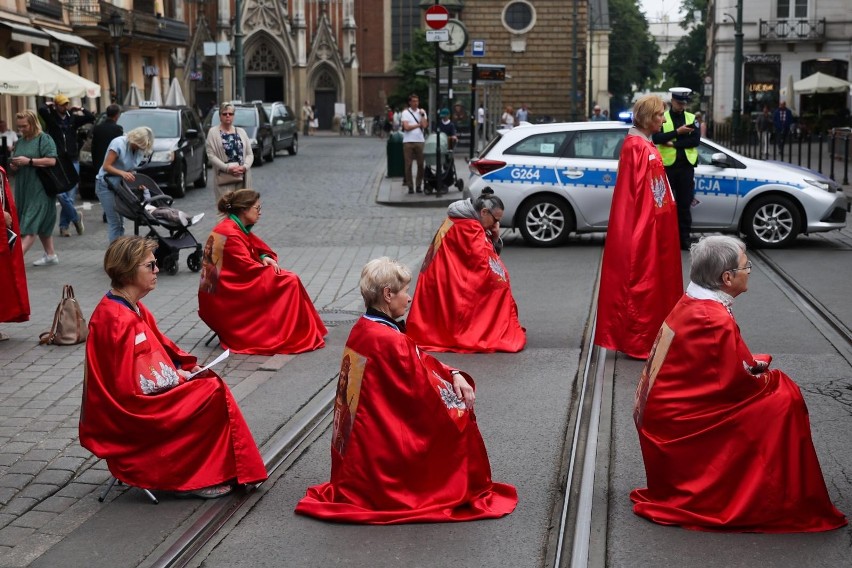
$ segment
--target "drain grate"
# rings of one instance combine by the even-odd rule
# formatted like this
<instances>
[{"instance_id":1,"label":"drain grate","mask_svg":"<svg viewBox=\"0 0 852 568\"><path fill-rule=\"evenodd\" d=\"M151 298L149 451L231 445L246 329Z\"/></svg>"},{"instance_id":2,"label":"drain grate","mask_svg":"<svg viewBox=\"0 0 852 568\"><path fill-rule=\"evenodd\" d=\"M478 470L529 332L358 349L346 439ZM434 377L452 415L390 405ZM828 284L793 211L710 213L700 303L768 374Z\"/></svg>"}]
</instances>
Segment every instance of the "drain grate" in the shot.
<instances>
[{"instance_id":1,"label":"drain grate","mask_svg":"<svg viewBox=\"0 0 852 568\"><path fill-rule=\"evenodd\" d=\"M347 324L356 322L360 318L362 314L361 312L341 310L319 310L319 314L324 324L328 327L332 327L343 324Z\"/></svg>"}]
</instances>

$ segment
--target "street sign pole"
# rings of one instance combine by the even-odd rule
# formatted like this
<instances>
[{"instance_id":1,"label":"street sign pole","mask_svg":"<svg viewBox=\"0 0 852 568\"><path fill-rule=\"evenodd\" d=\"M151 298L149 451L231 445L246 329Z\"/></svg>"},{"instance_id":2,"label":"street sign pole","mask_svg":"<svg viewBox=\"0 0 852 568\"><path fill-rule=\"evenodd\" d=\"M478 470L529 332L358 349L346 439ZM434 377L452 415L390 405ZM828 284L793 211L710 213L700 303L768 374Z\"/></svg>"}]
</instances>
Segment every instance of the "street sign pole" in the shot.
<instances>
[{"instance_id":1,"label":"street sign pole","mask_svg":"<svg viewBox=\"0 0 852 568\"><path fill-rule=\"evenodd\" d=\"M438 127L440 123L439 110L441 93L440 84L441 53L437 40L435 43L435 98L432 128L436 135L435 164L435 191L436 197L445 192L442 182L442 177L441 172L442 168L440 146L440 131ZM444 7L440 5L439 0L435 0L434 5L430 7L426 10L425 19L427 26L434 30L440 30L444 28L449 20L449 13Z\"/></svg>"}]
</instances>

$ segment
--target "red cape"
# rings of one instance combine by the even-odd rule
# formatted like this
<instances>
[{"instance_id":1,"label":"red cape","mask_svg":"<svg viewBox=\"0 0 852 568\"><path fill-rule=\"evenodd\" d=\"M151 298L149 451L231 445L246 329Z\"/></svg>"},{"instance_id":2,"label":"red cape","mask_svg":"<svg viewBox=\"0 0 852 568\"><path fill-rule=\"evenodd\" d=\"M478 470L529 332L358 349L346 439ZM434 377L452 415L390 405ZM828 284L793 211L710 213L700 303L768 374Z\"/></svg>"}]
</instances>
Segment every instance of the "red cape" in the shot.
<instances>
[{"instance_id":1,"label":"red cape","mask_svg":"<svg viewBox=\"0 0 852 568\"><path fill-rule=\"evenodd\" d=\"M222 379L211 372L187 382L176 377L174 364L188 370L196 364L196 358L183 351L159 331L151 313L140 303L138 315L122 303L104 297L90 318L82 405L79 428L81 445L106 461L110 471L117 479L135 487L172 491L189 491L234 480L240 483L256 483L267 479L266 470L251 433L229 389ZM164 388L153 392L158 383Z\"/></svg>"},{"instance_id":2,"label":"red cape","mask_svg":"<svg viewBox=\"0 0 852 568\"><path fill-rule=\"evenodd\" d=\"M12 226L8 227L5 220L5 216L0 213L0 299L0 322L23 322L29 320L30 309L26 276L23 260L22 243L21 244L19 221L12 192L10 188L6 172L0 167L0 184L2 184L2 208L9 212L12 218ZM10 249L8 245L8 234L7 229L11 229L18 237L15 241L14 246Z\"/></svg>"},{"instance_id":3,"label":"red cape","mask_svg":"<svg viewBox=\"0 0 852 568\"><path fill-rule=\"evenodd\" d=\"M280 353L297 354L322 348L327 331L298 276L282 269L277 275L272 268L261 263L261 254L278 260L277 255L258 237L252 233L247 234L232 219L225 219L215 227L206 244L198 294L199 316L218 335L221 345L237 353L271 355Z\"/></svg>"},{"instance_id":4,"label":"red cape","mask_svg":"<svg viewBox=\"0 0 852 568\"><path fill-rule=\"evenodd\" d=\"M659 152L652 142L640 136L627 135L621 154L605 243L600 285L595 343L607 349L621 351L634 358L646 358L660 326L683 292L681 261L676 204L668 182Z\"/></svg>"},{"instance_id":5,"label":"red cape","mask_svg":"<svg viewBox=\"0 0 852 568\"><path fill-rule=\"evenodd\" d=\"M824 531L846 525L845 518L830 501L811 438L807 407L796 384L779 369L756 374L746 369L755 367L755 359L742 339L736 322L723 305L713 300L699 300L684 296L665 321L639 384L634 413L644 460L648 487L631 492L635 513L657 523L679 525L689 529L771 533Z\"/></svg>"},{"instance_id":6,"label":"red cape","mask_svg":"<svg viewBox=\"0 0 852 568\"><path fill-rule=\"evenodd\" d=\"M407 333L421 348L431 351L466 353L497 352L518 352L524 348L526 341L525 329L519 323L517 306L511 292L509 273L494 249L481 224L473 219L447 218L434 237L420 271L413 300L406 323Z\"/></svg>"},{"instance_id":7,"label":"red cape","mask_svg":"<svg viewBox=\"0 0 852 568\"><path fill-rule=\"evenodd\" d=\"M386 324L373 321L365 316L355 324L346 344L338 387L332 443L331 482L308 488L295 512L332 521L374 524L462 521L501 517L513 511L518 502L514 486L492 482L489 460L475 417L453 393L450 369L428 354L421 352L410 338Z\"/></svg>"}]
</instances>

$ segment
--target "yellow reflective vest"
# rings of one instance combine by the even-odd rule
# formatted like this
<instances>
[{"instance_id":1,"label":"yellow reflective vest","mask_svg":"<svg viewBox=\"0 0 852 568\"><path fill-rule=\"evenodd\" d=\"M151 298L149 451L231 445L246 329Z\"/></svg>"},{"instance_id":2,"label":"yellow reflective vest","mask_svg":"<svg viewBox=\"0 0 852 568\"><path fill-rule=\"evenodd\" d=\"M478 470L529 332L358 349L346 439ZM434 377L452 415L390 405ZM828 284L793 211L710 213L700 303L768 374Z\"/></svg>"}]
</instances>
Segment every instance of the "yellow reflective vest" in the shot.
<instances>
[{"instance_id":1,"label":"yellow reflective vest","mask_svg":"<svg viewBox=\"0 0 852 568\"><path fill-rule=\"evenodd\" d=\"M676 157L677 149L673 147L665 145L657 145L662 158L664 166L669 166L675 163ZM686 157L690 163L694 166L697 162L698 153L697 148L693 147L684 149ZM665 120L662 126L662 132L666 133L674 130L674 125L670 115L670 111L666 111L664 115ZM684 111L685 125L694 125L695 121L695 115Z\"/></svg>"}]
</instances>

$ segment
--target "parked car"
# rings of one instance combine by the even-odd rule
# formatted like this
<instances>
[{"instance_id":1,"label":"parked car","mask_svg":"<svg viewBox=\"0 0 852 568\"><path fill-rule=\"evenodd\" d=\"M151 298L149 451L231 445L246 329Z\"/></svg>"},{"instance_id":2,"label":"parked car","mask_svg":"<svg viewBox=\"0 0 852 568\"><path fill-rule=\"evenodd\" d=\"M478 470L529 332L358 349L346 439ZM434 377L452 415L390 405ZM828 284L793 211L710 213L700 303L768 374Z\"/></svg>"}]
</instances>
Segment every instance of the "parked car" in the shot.
<instances>
[{"instance_id":1,"label":"parked car","mask_svg":"<svg viewBox=\"0 0 852 568\"><path fill-rule=\"evenodd\" d=\"M274 102L270 103L262 103L271 123L273 135L273 143L276 152L286 149L290 155L296 155L298 151L298 123L297 118L291 108L282 102Z\"/></svg>"},{"instance_id":2,"label":"parked car","mask_svg":"<svg viewBox=\"0 0 852 568\"><path fill-rule=\"evenodd\" d=\"M502 226L518 228L527 243L534 246L554 246L564 243L571 232L606 232L620 151L629 126L615 121L526 125L497 133L477 159L469 163L471 193L476 198L485 186L492 187L505 204ZM753 246L771 248L787 247L799 235L845 228L849 202L838 184L824 175L782 162L769 162L746 158L710 140L702 140L698 150L698 162L695 174L697 196L692 208L693 230L743 233Z\"/></svg>"},{"instance_id":3,"label":"parked car","mask_svg":"<svg viewBox=\"0 0 852 568\"><path fill-rule=\"evenodd\" d=\"M270 162L275 158L275 150L272 127L266 111L260 102L243 103L239 102L233 102L235 113L233 125L244 129L251 142L254 158L253 167L261 167L264 160ZM219 125L219 117L218 108L213 108L204 120L204 132Z\"/></svg>"},{"instance_id":4,"label":"parked car","mask_svg":"<svg viewBox=\"0 0 852 568\"><path fill-rule=\"evenodd\" d=\"M185 106L158 106L150 103L143 107L124 110L120 116L118 122L126 133L135 128L142 126L150 127L154 134L155 140L150 159L138 168L139 172L149 176L168 193L175 197L183 197L190 180L197 187L202 188L207 186L207 160L204 139L201 132L201 124L194 110ZM81 188L84 197L93 192L95 174L91 153L91 136L89 135L80 152L80 166ZM97 122L104 120L106 116L99 116Z\"/></svg>"}]
</instances>

